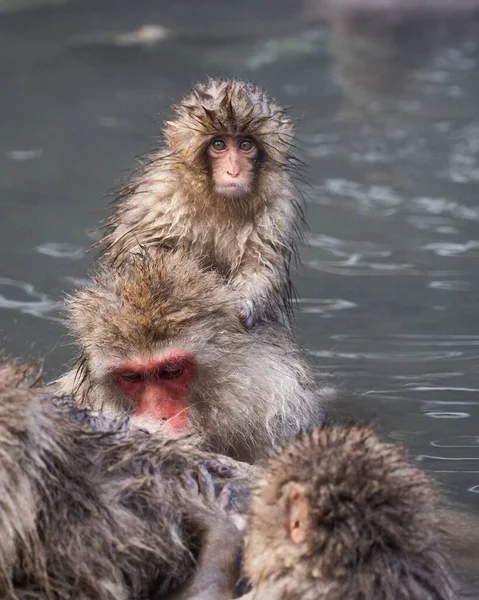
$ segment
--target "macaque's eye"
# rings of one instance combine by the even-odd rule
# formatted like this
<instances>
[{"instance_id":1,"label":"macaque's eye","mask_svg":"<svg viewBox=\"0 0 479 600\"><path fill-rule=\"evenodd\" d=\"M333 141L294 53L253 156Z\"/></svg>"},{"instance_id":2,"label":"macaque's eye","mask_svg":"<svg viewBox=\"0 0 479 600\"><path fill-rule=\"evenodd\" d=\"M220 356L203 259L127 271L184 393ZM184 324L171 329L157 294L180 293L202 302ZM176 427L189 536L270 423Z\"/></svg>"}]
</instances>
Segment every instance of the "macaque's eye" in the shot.
<instances>
[{"instance_id":1,"label":"macaque's eye","mask_svg":"<svg viewBox=\"0 0 479 600\"><path fill-rule=\"evenodd\" d=\"M239 149L243 152L247 152L251 151L254 147L254 143L251 139L247 138L242 140L239 146Z\"/></svg>"},{"instance_id":2,"label":"macaque's eye","mask_svg":"<svg viewBox=\"0 0 479 600\"><path fill-rule=\"evenodd\" d=\"M227 148L227 144L226 143L223 139L219 138L215 138L211 143L211 147L216 151L220 152L225 150Z\"/></svg>"},{"instance_id":3,"label":"macaque's eye","mask_svg":"<svg viewBox=\"0 0 479 600\"><path fill-rule=\"evenodd\" d=\"M169 368L162 370L160 374L160 378L165 379L175 379L179 378L182 374L183 373L183 369L182 367L179 367L175 368Z\"/></svg>"},{"instance_id":4,"label":"macaque's eye","mask_svg":"<svg viewBox=\"0 0 479 600\"><path fill-rule=\"evenodd\" d=\"M124 381L130 383L138 383L142 381L143 381L143 377L141 373L132 372L130 373L123 373L121 376Z\"/></svg>"}]
</instances>

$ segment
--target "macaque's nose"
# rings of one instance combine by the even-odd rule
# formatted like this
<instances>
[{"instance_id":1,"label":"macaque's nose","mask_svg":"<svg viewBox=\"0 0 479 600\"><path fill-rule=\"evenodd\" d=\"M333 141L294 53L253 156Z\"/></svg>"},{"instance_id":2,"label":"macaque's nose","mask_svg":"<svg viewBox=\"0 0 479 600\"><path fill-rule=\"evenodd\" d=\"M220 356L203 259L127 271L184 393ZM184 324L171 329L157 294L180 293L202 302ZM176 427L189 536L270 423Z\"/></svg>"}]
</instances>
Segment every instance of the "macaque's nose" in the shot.
<instances>
[{"instance_id":1,"label":"macaque's nose","mask_svg":"<svg viewBox=\"0 0 479 600\"><path fill-rule=\"evenodd\" d=\"M229 157L229 160L227 164L227 168L226 172L230 177L235 178L239 176L241 170L240 165L240 163L237 157L234 154Z\"/></svg>"}]
</instances>

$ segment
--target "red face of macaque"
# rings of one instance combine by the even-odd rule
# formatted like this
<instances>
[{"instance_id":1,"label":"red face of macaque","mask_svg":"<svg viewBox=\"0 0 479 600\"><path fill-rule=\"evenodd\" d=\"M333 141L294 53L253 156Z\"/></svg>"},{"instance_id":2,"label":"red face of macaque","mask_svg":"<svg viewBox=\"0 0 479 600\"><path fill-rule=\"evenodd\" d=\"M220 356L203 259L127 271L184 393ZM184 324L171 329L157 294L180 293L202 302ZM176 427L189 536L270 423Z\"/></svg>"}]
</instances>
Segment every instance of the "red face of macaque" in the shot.
<instances>
[{"instance_id":1,"label":"red face of macaque","mask_svg":"<svg viewBox=\"0 0 479 600\"><path fill-rule=\"evenodd\" d=\"M217 194L227 198L238 198L247 194L251 191L255 172L256 161L258 154L258 147L251 137L239 136L216 136L211 141L207 151L211 164L214 187Z\"/></svg>"},{"instance_id":2,"label":"red face of macaque","mask_svg":"<svg viewBox=\"0 0 479 600\"><path fill-rule=\"evenodd\" d=\"M197 375L197 361L193 354L185 352L172 354L148 361L140 360L128 363L123 363L115 367L111 371L114 383L128 398L133 406L133 416L144 417L164 424L165 428L172 432L179 432L187 429L190 422L190 413L189 394L191 386Z\"/></svg>"}]
</instances>

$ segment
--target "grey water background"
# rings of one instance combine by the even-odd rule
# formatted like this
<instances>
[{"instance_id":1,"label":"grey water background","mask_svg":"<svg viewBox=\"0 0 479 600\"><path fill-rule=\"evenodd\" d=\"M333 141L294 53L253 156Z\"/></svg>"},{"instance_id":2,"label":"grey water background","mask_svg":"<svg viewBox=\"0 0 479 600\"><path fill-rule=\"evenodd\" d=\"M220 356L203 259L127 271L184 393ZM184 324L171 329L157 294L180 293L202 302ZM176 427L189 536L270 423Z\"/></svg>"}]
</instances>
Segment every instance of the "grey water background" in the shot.
<instances>
[{"instance_id":1,"label":"grey water background","mask_svg":"<svg viewBox=\"0 0 479 600\"><path fill-rule=\"evenodd\" d=\"M89 0L53 3L0 1L0 331L8 354L45 358L45 369L51 379L69 364L75 354L62 322L61 306L65 293L84 280L92 255L85 255L110 198L108 192L125 180L137 156L154 145L170 106L195 81L211 74L252 79L292 108L298 123L301 155L308 165L306 195L308 235L301 252L303 264L295 276L299 299L296 324L300 341L310 350L315 368L342 386L341 413L376 420L387 437L405 443L413 457L442 483L449 499L479 515L479 16L472 10L436 13L410 11L381 14L345 11L329 12L317 0L168 1Z\"/></svg>"}]
</instances>

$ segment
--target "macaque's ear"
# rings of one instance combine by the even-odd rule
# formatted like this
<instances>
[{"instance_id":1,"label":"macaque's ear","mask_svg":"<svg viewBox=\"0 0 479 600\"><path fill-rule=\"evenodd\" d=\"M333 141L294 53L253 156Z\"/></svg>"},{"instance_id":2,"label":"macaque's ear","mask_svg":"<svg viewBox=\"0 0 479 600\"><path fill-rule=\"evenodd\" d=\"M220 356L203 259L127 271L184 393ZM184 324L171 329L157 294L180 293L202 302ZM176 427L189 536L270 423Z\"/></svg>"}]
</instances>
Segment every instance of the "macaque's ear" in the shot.
<instances>
[{"instance_id":1,"label":"macaque's ear","mask_svg":"<svg viewBox=\"0 0 479 600\"><path fill-rule=\"evenodd\" d=\"M308 536L309 517L311 508L309 499L306 494L306 490L298 484L296 484L290 489L288 498L289 504L289 534L293 543L298 544L305 542Z\"/></svg>"},{"instance_id":2,"label":"macaque's ear","mask_svg":"<svg viewBox=\"0 0 479 600\"><path fill-rule=\"evenodd\" d=\"M178 130L178 126L176 123L169 121L165 121L166 129L166 136L168 140L170 148L173 150L176 150L177 142Z\"/></svg>"}]
</instances>

